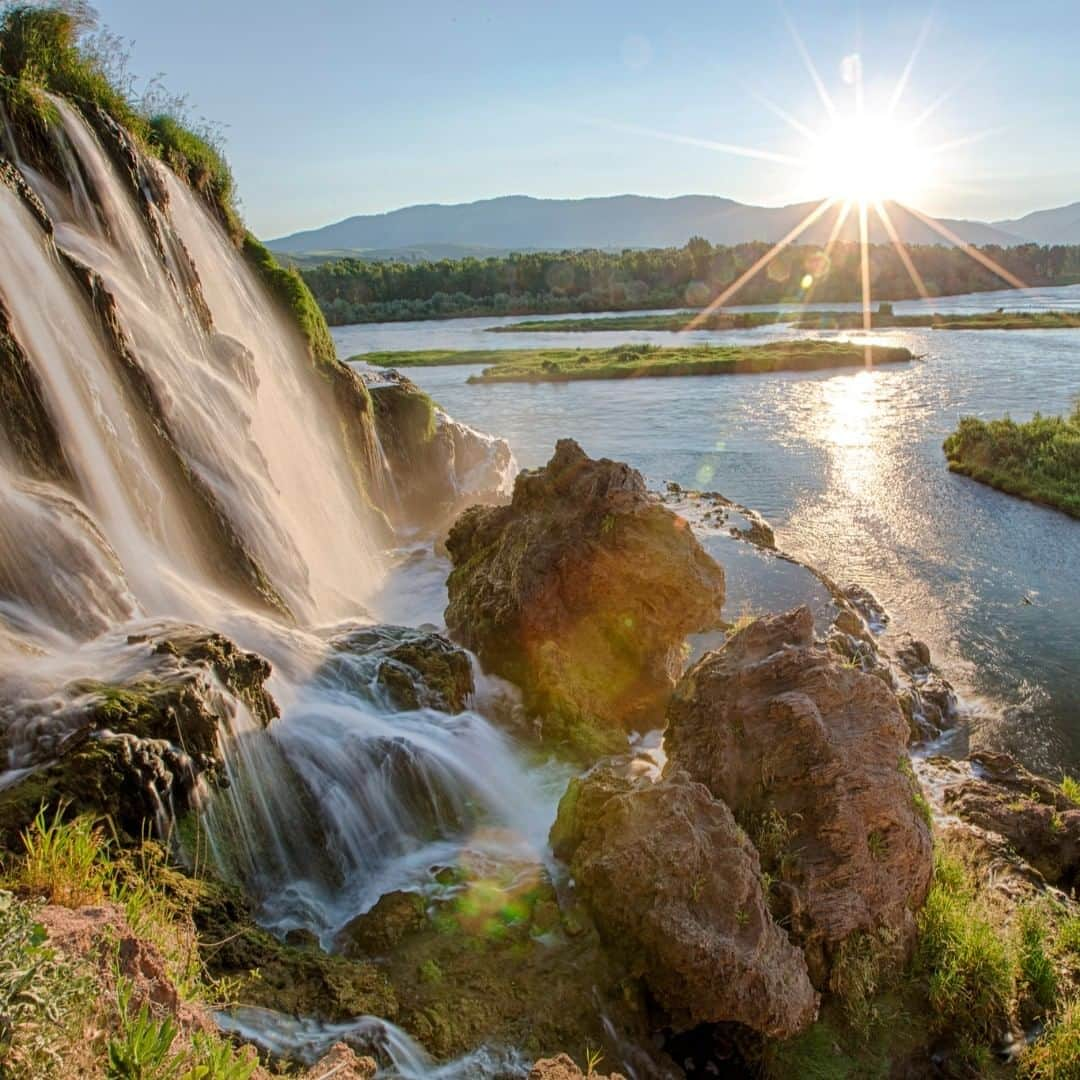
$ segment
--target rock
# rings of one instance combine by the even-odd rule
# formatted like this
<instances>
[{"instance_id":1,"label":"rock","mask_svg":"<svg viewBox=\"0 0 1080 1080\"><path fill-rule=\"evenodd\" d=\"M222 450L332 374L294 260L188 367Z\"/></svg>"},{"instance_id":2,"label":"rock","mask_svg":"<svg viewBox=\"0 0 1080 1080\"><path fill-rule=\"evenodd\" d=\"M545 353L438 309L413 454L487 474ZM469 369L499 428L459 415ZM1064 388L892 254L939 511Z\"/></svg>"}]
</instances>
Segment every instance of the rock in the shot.
<instances>
[{"instance_id":1,"label":"rock","mask_svg":"<svg viewBox=\"0 0 1080 1080\"><path fill-rule=\"evenodd\" d=\"M964 821L1004 837L1020 855L1049 882L1070 891L1076 890L1080 873L1080 807L1065 796L1058 785L1029 772L1007 754L977 752L970 755L974 776L944 790L944 804L949 811Z\"/></svg>"},{"instance_id":2,"label":"rock","mask_svg":"<svg viewBox=\"0 0 1080 1080\"><path fill-rule=\"evenodd\" d=\"M165 624L129 638L122 666L137 668L137 673L117 682L76 681L43 700L15 702L4 709L4 746L11 760L32 770L0 793L0 833L10 841L32 820L42 803L54 808L66 801L68 814L109 815L122 833L135 840L142 836L147 822L155 826L162 806L170 806L178 816L190 809L200 783L216 783L223 777L219 732L244 707L260 725L269 723L279 711L264 685L272 669L264 658L242 650L224 636L195 626Z\"/></svg>"},{"instance_id":3,"label":"rock","mask_svg":"<svg viewBox=\"0 0 1080 1080\"><path fill-rule=\"evenodd\" d=\"M376 430L392 477L392 489L384 507L396 527L440 534L467 505L504 503L509 493L509 483L515 467L510 447L506 440L486 435L452 419L409 379L395 371L381 371L368 382L373 407Z\"/></svg>"},{"instance_id":4,"label":"rock","mask_svg":"<svg viewBox=\"0 0 1080 1080\"><path fill-rule=\"evenodd\" d=\"M928 891L932 869L930 830L916 803L918 789L906 757L907 726L892 691L882 680L838 663L831 650L814 642L812 613L806 607L755 621L700 661L682 679L670 705L666 744L670 772L683 770L731 807L753 836L766 869L778 879L774 892L790 935L804 947L815 986L824 987L834 950L854 932L883 930L904 946L913 942L914 915Z\"/></svg>"},{"instance_id":5,"label":"rock","mask_svg":"<svg viewBox=\"0 0 1080 1080\"><path fill-rule=\"evenodd\" d=\"M757 853L727 806L684 773L674 770L659 781L619 777L605 764L592 772L563 798L553 838L563 858L568 858L576 886L607 943L646 983L677 1031L703 1023L735 1021L769 1037L784 1038L799 1032L815 1019L818 1001L801 951L790 943L769 912Z\"/></svg>"},{"instance_id":6,"label":"rock","mask_svg":"<svg viewBox=\"0 0 1080 1080\"><path fill-rule=\"evenodd\" d=\"M249 901L240 890L205 877L188 886L195 891L193 915L202 961L211 977L230 979L234 1004L255 1006L336 1022L364 1015L375 1015L392 1020L398 1015L398 1002L386 975L369 962L328 954L305 943L301 948L284 943L256 924Z\"/></svg>"},{"instance_id":7,"label":"rock","mask_svg":"<svg viewBox=\"0 0 1080 1080\"><path fill-rule=\"evenodd\" d=\"M591 1069L588 1074L583 1073L567 1054L560 1054L556 1057L537 1060L528 1073L528 1080L582 1080L587 1076L593 1080L626 1080L620 1073L600 1074Z\"/></svg>"},{"instance_id":8,"label":"rock","mask_svg":"<svg viewBox=\"0 0 1080 1080\"><path fill-rule=\"evenodd\" d=\"M348 957L384 956L397 946L406 935L423 928L427 921L425 900L419 893L397 891L383 895L371 910L354 918L342 929L335 944L336 949Z\"/></svg>"},{"instance_id":9,"label":"rock","mask_svg":"<svg viewBox=\"0 0 1080 1080\"><path fill-rule=\"evenodd\" d=\"M360 1057L349 1047L343 1043L338 1043L308 1071L303 1074L300 1080L344 1080L374 1080L378 1072L377 1062L369 1056Z\"/></svg>"},{"instance_id":10,"label":"rock","mask_svg":"<svg viewBox=\"0 0 1080 1080\"><path fill-rule=\"evenodd\" d=\"M409 710L425 707L456 714L466 709L475 689L471 662L468 654L437 633L403 627L376 625L339 631L330 641L340 655L330 660L330 679L342 678L362 692L367 690L373 679L383 689L392 707Z\"/></svg>"},{"instance_id":11,"label":"rock","mask_svg":"<svg viewBox=\"0 0 1080 1080\"><path fill-rule=\"evenodd\" d=\"M485 668L520 685L527 707L544 718L547 736L573 739L576 728L625 731L658 725L681 662L681 651L687 634L717 626L724 595L724 572L700 546L687 524L648 493L641 475L629 466L607 460L591 460L572 440L560 440L548 466L519 474L510 506L468 509L453 526L446 543L454 568L448 580L449 605L445 616L452 636L477 653Z\"/></svg>"}]
</instances>

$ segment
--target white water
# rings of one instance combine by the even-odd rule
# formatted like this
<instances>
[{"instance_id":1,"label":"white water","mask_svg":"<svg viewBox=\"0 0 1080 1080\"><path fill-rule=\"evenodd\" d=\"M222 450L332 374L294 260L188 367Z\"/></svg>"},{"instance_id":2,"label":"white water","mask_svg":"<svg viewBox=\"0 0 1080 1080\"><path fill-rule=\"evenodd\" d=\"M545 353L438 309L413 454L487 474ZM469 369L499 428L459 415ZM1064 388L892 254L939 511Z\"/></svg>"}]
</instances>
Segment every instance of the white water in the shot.
<instances>
[{"instance_id":1,"label":"white water","mask_svg":"<svg viewBox=\"0 0 1080 1080\"><path fill-rule=\"evenodd\" d=\"M546 835L566 774L524 769L506 736L477 712L397 711L377 684L373 659L337 652L325 627L362 623L406 610L414 621L441 623L440 589L412 591L388 584L389 563L371 542L370 513L346 464L340 436L343 419L300 339L218 225L184 185L162 169L168 205L153 203L153 183L137 194L79 113L59 100L57 158L67 176L62 184L23 168L54 222L55 243L12 191L0 185L0 290L76 476L71 489L28 477L0 438L0 716L8 758L0 786L50 758L80 719L77 679L123 682L145 670L150 648L144 636L178 620L212 626L273 662L270 689L283 712L266 732L224 689L223 747L229 786L209 795L203 818L214 858L247 884L274 928L308 927L329 945L342 925L392 888L426 888L435 868L464 861L486 868L536 868L547 856ZM466 497L470 484L503 486L514 467L506 446L440 416L455 445L451 493ZM476 1055L454 1072L435 1066L403 1034L384 1025L389 1076L482 1076ZM113 302L136 378L120 359L87 296L59 253L96 272ZM219 523L235 534L296 621L250 603L250 585L229 560ZM212 494L220 523L183 481L184 469ZM213 320L209 327L192 288L196 274ZM146 407L144 384L157 408Z\"/></svg>"}]
</instances>

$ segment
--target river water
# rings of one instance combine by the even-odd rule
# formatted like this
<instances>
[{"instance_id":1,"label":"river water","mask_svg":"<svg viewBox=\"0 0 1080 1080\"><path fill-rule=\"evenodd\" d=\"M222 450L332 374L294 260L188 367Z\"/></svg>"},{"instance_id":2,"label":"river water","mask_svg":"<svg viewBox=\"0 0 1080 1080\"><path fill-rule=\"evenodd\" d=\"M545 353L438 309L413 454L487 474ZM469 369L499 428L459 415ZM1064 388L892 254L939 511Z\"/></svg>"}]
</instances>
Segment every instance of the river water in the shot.
<instances>
[{"instance_id":1,"label":"river water","mask_svg":"<svg viewBox=\"0 0 1080 1080\"><path fill-rule=\"evenodd\" d=\"M1027 417L1069 409L1080 388L1080 331L963 331L875 330L872 340L907 345L920 360L874 370L540 384L467 385L472 365L409 369L408 374L458 419L507 438L523 468L546 462L557 437L574 436L590 454L629 461L657 488L667 481L717 491L760 511L774 525L780 547L816 565L841 583L868 587L891 611L894 624L926 640L968 702L971 744L1011 749L1039 769L1080 768L1080 522L948 473L940 444L962 415ZM489 327L520 320L491 318L339 327L333 332L342 356L387 349L608 346L632 340L681 345L693 340L744 342L791 336L786 328L679 335L657 332L490 334ZM963 296L895 305L898 311L1080 310L1080 287Z\"/></svg>"}]
</instances>

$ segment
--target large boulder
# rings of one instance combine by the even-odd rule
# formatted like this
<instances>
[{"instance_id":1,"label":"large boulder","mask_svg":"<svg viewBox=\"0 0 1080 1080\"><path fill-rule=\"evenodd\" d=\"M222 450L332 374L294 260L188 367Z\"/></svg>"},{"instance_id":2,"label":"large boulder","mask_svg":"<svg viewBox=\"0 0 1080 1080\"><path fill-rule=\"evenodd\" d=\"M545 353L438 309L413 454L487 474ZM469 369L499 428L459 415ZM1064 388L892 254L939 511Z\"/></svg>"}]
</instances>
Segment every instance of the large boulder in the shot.
<instances>
[{"instance_id":1,"label":"large boulder","mask_svg":"<svg viewBox=\"0 0 1080 1080\"><path fill-rule=\"evenodd\" d=\"M626 775L606 763L570 787L561 805L552 840L558 853L569 862L577 888L607 943L647 985L677 1031L703 1023L737 1021L769 1037L786 1038L805 1028L815 1018L818 1001L803 957L770 915L757 852L727 806L682 772L674 772L658 781Z\"/></svg>"},{"instance_id":2,"label":"large boulder","mask_svg":"<svg viewBox=\"0 0 1080 1080\"><path fill-rule=\"evenodd\" d=\"M931 832L906 753L908 727L890 687L881 679L840 662L832 650L814 642L812 613L806 607L755 621L705 657L684 676L671 702L666 740L669 770L686 772L729 806L749 830L775 883L772 892L791 935L804 948L816 986L824 987L836 948L855 932L878 933L901 948L913 941L915 912L927 895L932 871Z\"/></svg>"},{"instance_id":3,"label":"large boulder","mask_svg":"<svg viewBox=\"0 0 1080 1080\"><path fill-rule=\"evenodd\" d=\"M561 738L580 728L624 731L654 727L660 723L678 671L687 634L717 625L724 596L724 572L702 548L687 524L647 491L641 474L623 463L588 458L576 442L561 439L548 466L519 474L510 506L469 509L453 526L446 544L454 566L448 582L449 604L445 616L452 636L477 653L485 668L520 685L528 707L544 719L548 734Z\"/></svg>"},{"instance_id":4,"label":"large boulder","mask_svg":"<svg viewBox=\"0 0 1080 1080\"><path fill-rule=\"evenodd\" d=\"M1004 837L1016 852L1049 882L1072 891L1080 884L1080 806L1065 795L1059 786L1029 772L1007 754L982 751L971 754L972 776L945 788L944 806L963 821Z\"/></svg>"}]
</instances>

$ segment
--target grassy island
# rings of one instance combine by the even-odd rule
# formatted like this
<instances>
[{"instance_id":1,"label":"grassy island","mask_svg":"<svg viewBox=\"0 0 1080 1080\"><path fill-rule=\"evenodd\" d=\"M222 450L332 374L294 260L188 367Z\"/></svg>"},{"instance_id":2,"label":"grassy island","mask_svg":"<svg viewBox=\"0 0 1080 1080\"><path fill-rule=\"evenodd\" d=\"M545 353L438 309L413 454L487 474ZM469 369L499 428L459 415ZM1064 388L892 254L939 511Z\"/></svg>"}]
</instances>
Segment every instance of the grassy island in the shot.
<instances>
[{"instance_id":1,"label":"grassy island","mask_svg":"<svg viewBox=\"0 0 1080 1080\"><path fill-rule=\"evenodd\" d=\"M889 305L883 305L871 315L871 328L926 328L956 330L984 330L1067 329L1080 328L1080 312L996 312L965 314L894 314ZM687 330L698 312L686 310L671 313L548 320L532 320L489 328L493 333L550 332L660 331L677 332ZM802 329L858 330L863 328L863 315L857 311L774 311L732 312L718 311L703 318L694 330L739 330L771 325L789 325Z\"/></svg>"},{"instance_id":2,"label":"grassy island","mask_svg":"<svg viewBox=\"0 0 1080 1080\"><path fill-rule=\"evenodd\" d=\"M484 371L469 378L470 383L517 382L556 382L595 379L760 373L788 370L801 371L864 365L868 348L852 342L805 340L746 346L701 346L670 349L653 345L626 345L610 349L516 349L477 351L447 350L368 353L352 358L380 366L407 367L464 364L490 364ZM910 361L915 357L907 348L874 346L869 349L872 364Z\"/></svg>"},{"instance_id":3,"label":"grassy island","mask_svg":"<svg viewBox=\"0 0 1080 1080\"><path fill-rule=\"evenodd\" d=\"M989 421L969 417L962 419L958 428L943 444L950 469L1011 494L1048 505L1080 519L1080 407L1079 403L1070 416L1044 417L1038 414L1030 421L1019 424L1007 418Z\"/></svg>"}]
</instances>

